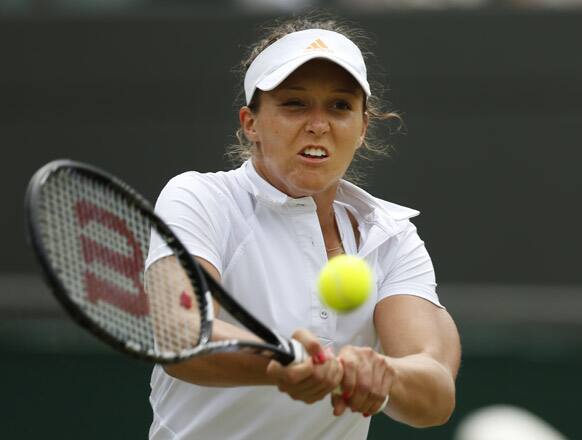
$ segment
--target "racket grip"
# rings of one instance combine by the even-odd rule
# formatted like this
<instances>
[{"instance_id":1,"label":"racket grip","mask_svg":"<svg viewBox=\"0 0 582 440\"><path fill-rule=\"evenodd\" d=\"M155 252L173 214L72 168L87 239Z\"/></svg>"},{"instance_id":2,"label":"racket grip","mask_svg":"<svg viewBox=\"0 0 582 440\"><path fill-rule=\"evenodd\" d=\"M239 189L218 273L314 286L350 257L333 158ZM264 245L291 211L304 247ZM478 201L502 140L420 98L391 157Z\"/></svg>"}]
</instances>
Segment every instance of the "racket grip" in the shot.
<instances>
[{"instance_id":1,"label":"racket grip","mask_svg":"<svg viewBox=\"0 0 582 440\"><path fill-rule=\"evenodd\" d=\"M292 347L295 358L292 362L292 364L297 364L305 362L308 358L309 356L304 346L300 342L295 339L291 338L290 340L290 344Z\"/></svg>"},{"instance_id":2,"label":"racket grip","mask_svg":"<svg viewBox=\"0 0 582 440\"><path fill-rule=\"evenodd\" d=\"M307 360L309 356L303 345L298 341L292 338L291 337L290 343L293 348L293 351L295 355L295 358L292 364L296 364L301 363ZM333 390L333 394L342 395L343 392L340 384ZM385 402L384 404L384 405L388 402Z\"/></svg>"},{"instance_id":3,"label":"racket grip","mask_svg":"<svg viewBox=\"0 0 582 440\"><path fill-rule=\"evenodd\" d=\"M292 338L289 343L292 345L295 356L295 358L292 364L297 364L306 361L309 356L303 345L298 341ZM389 395L387 395L383 403L379 409L376 413L377 414L383 411L387 405L389 401ZM331 392L335 395L343 395L343 391L341 385L339 385Z\"/></svg>"}]
</instances>

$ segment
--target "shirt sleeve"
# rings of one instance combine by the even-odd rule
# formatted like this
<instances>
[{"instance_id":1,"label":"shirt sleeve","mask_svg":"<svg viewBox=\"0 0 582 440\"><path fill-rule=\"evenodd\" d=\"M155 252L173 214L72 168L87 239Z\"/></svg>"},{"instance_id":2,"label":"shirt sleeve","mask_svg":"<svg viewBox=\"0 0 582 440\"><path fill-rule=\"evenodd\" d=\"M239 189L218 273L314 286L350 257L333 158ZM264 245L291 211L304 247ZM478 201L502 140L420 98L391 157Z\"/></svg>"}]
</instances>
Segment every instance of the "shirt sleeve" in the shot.
<instances>
[{"instance_id":1,"label":"shirt sleeve","mask_svg":"<svg viewBox=\"0 0 582 440\"><path fill-rule=\"evenodd\" d=\"M433 303L439 307L443 307L440 303L436 290L436 283L435 274L432 262L423 242L420 238L414 225L410 221L402 233L395 237L395 241L383 259L383 267L387 268L383 279L380 283L378 293L378 301L390 296L399 295L412 295L421 297Z\"/></svg>"},{"instance_id":2,"label":"shirt sleeve","mask_svg":"<svg viewBox=\"0 0 582 440\"><path fill-rule=\"evenodd\" d=\"M204 174L190 172L179 175L170 180L161 192L155 206L155 211L173 231L191 255L200 257L208 261L222 274L223 268L223 251L228 229L228 217L224 211L225 203L221 203L221 195L212 184L205 179ZM152 234L148 258L147 266L158 259L173 253L162 239L156 234Z\"/></svg>"}]
</instances>

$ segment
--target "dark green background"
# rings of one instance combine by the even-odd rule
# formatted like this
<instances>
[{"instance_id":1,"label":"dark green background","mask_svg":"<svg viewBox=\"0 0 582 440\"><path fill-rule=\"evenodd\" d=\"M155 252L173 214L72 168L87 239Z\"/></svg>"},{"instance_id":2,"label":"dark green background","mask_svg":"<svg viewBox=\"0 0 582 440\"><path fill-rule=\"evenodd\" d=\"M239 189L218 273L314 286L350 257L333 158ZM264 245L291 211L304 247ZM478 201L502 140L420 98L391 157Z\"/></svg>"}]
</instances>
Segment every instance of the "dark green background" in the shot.
<instances>
[{"instance_id":1,"label":"dark green background","mask_svg":"<svg viewBox=\"0 0 582 440\"><path fill-rule=\"evenodd\" d=\"M381 137L395 146L391 159L369 163L368 189L379 197L419 209L423 214L415 221L434 259L440 282L566 284L582 284L582 273L579 269L579 246L582 241L581 173L582 59L580 52L582 14L495 12L480 13L446 12L360 16L359 23L369 32L376 59L370 63L371 76L381 80L388 90L384 100L403 115L407 134ZM184 170L207 171L228 168L223 152L238 124L235 96L240 86L233 72L245 49L256 37L256 28L268 19L227 14L207 17L71 18L0 20L0 145L10 153L10 162L0 175L4 207L9 206L0 217L1 230L22 229L22 199L25 185L36 168L54 158L67 157L96 164L122 177L153 200L170 177ZM0 266L3 271L32 271L34 265L21 234L7 234L0 252Z\"/></svg>"}]
</instances>

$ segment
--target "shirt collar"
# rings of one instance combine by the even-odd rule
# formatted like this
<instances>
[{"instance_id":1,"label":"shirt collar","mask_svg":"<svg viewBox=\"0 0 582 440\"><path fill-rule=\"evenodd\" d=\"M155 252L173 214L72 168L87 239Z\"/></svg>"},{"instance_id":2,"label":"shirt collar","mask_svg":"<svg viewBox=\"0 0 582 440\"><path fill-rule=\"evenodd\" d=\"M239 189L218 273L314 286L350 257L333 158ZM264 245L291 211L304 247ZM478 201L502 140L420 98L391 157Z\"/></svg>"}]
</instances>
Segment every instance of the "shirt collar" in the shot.
<instances>
[{"instance_id":1,"label":"shirt collar","mask_svg":"<svg viewBox=\"0 0 582 440\"><path fill-rule=\"evenodd\" d=\"M345 180L341 180L336 196L336 201L351 207L362 220L370 226L377 226L388 236L394 235L402 229L403 221L419 215L419 211L385 201L377 198L355 185ZM249 158L241 168L241 178L239 182L243 188L251 194L259 201L274 208L301 209L315 211L316 207L313 197L292 198L280 191L259 175Z\"/></svg>"},{"instance_id":2,"label":"shirt collar","mask_svg":"<svg viewBox=\"0 0 582 440\"><path fill-rule=\"evenodd\" d=\"M292 198L287 195L276 188L259 175L254 166L250 158L242 165L242 175L240 181L241 186L255 197L259 201L273 208L290 209L303 209L311 211L316 211L316 206L312 197Z\"/></svg>"},{"instance_id":3,"label":"shirt collar","mask_svg":"<svg viewBox=\"0 0 582 440\"><path fill-rule=\"evenodd\" d=\"M397 223L419 215L419 211L385 201L377 198L355 185L343 179L340 183L336 196L336 201L340 202L352 207L361 217L366 222L376 224L381 227L387 232L394 232L393 229L397 227Z\"/></svg>"}]
</instances>

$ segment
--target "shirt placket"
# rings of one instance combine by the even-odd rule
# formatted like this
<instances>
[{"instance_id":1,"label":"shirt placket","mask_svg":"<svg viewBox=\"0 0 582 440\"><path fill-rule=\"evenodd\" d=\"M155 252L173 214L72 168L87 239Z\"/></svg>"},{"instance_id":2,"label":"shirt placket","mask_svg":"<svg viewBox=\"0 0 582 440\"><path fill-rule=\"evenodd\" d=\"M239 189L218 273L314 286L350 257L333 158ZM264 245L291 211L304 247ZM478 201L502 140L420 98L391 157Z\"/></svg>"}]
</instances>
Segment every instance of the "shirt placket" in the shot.
<instances>
[{"instance_id":1,"label":"shirt placket","mask_svg":"<svg viewBox=\"0 0 582 440\"><path fill-rule=\"evenodd\" d=\"M311 329L322 341L326 346L334 343L336 333L337 317L336 313L329 309L321 302L317 288L317 279L319 271L327 262L327 255L319 222L315 211L298 201L291 202L287 209L298 242L298 246L304 257L308 273L304 274L309 281L310 309Z\"/></svg>"}]
</instances>

